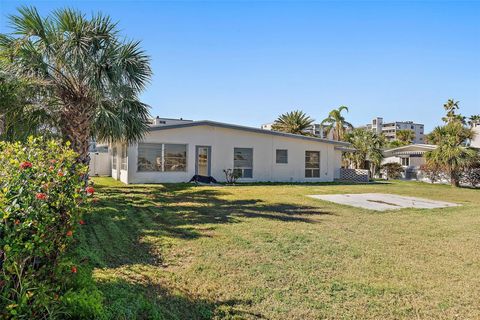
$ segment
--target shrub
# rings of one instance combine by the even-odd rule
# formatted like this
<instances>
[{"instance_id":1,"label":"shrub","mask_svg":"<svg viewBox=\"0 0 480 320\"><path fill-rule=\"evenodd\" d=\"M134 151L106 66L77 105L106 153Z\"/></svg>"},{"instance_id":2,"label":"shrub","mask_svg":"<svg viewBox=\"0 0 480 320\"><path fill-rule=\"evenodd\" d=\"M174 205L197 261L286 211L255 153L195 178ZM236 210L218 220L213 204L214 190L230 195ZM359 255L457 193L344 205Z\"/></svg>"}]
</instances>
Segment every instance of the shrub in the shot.
<instances>
[{"instance_id":1,"label":"shrub","mask_svg":"<svg viewBox=\"0 0 480 320\"><path fill-rule=\"evenodd\" d=\"M225 175L227 185L228 184L235 184L235 183L239 177L240 177L238 173L231 169L224 169L223 171Z\"/></svg>"},{"instance_id":2,"label":"shrub","mask_svg":"<svg viewBox=\"0 0 480 320\"><path fill-rule=\"evenodd\" d=\"M396 162L391 162L393 163L387 163L382 165L381 167L381 171L386 174L387 179L396 179L401 177L401 175L404 171L404 170L401 164Z\"/></svg>"},{"instance_id":3,"label":"shrub","mask_svg":"<svg viewBox=\"0 0 480 320\"><path fill-rule=\"evenodd\" d=\"M477 162L466 168L462 174L461 178L461 182L471 186L475 188L478 185L480 185L480 162Z\"/></svg>"},{"instance_id":4,"label":"shrub","mask_svg":"<svg viewBox=\"0 0 480 320\"><path fill-rule=\"evenodd\" d=\"M426 177L432 183L434 183L439 180L445 176L444 168L436 163L428 162L422 165L421 165L420 169L422 176Z\"/></svg>"},{"instance_id":5,"label":"shrub","mask_svg":"<svg viewBox=\"0 0 480 320\"><path fill-rule=\"evenodd\" d=\"M71 150L68 144L31 137L25 144L0 142L0 213L2 217L0 225L0 262L1 266L0 281L0 318L53 318L60 312L62 295L65 291L68 277L76 276L77 268L65 258L65 252L74 239L75 227L79 224L81 212L80 204L86 201L85 181L84 177L88 171L87 167L76 162L77 154Z\"/></svg>"}]
</instances>

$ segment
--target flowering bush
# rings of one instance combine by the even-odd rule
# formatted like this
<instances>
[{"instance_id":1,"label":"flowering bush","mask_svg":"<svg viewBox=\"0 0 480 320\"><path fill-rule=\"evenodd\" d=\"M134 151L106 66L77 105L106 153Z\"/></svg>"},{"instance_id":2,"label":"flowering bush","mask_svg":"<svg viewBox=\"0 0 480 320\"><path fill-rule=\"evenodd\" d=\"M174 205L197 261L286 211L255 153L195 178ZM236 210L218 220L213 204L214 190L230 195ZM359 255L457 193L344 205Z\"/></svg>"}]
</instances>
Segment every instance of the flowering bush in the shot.
<instances>
[{"instance_id":1,"label":"flowering bush","mask_svg":"<svg viewBox=\"0 0 480 320\"><path fill-rule=\"evenodd\" d=\"M28 319L54 317L59 310L66 277L73 277L77 271L77 267L65 260L65 252L74 239L75 227L79 225L81 214L80 204L84 203L88 194L93 194L93 188L86 192L84 176L88 173L88 167L76 163L77 154L70 149L68 144L63 144L56 141L48 141L38 138L30 138L26 144L0 142L0 214L2 219L0 223L0 318L24 318Z\"/></svg>"}]
</instances>

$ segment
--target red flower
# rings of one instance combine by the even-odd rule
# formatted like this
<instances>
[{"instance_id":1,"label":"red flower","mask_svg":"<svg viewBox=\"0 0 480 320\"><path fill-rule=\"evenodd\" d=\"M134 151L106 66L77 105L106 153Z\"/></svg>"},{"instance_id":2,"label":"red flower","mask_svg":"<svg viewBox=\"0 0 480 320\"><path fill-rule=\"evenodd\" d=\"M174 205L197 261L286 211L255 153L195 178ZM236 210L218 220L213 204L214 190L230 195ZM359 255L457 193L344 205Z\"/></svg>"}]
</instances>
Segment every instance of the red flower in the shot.
<instances>
[{"instance_id":1,"label":"red flower","mask_svg":"<svg viewBox=\"0 0 480 320\"><path fill-rule=\"evenodd\" d=\"M14 223L16 224L14 225L16 225L20 224L20 220L16 219Z\"/></svg>"},{"instance_id":2,"label":"red flower","mask_svg":"<svg viewBox=\"0 0 480 320\"><path fill-rule=\"evenodd\" d=\"M50 159L50 163L54 164L58 161L54 159L53 159L51 161Z\"/></svg>"},{"instance_id":3,"label":"red flower","mask_svg":"<svg viewBox=\"0 0 480 320\"><path fill-rule=\"evenodd\" d=\"M54 166L49 166L49 170L52 171L54 170Z\"/></svg>"},{"instance_id":4,"label":"red flower","mask_svg":"<svg viewBox=\"0 0 480 320\"><path fill-rule=\"evenodd\" d=\"M20 165L20 168L23 169L31 168L32 167L32 163L27 161L24 161L26 162L22 162Z\"/></svg>"},{"instance_id":5,"label":"red flower","mask_svg":"<svg viewBox=\"0 0 480 320\"><path fill-rule=\"evenodd\" d=\"M74 231L70 230L68 231L67 231L66 235L69 237L73 236L73 232Z\"/></svg>"},{"instance_id":6,"label":"red flower","mask_svg":"<svg viewBox=\"0 0 480 320\"><path fill-rule=\"evenodd\" d=\"M85 225L85 221L84 220L80 220L79 223L81 225Z\"/></svg>"},{"instance_id":7,"label":"red flower","mask_svg":"<svg viewBox=\"0 0 480 320\"><path fill-rule=\"evenodd\" d=\"M45 200L47 197L48 196L44 193L37 193L36 195L36 199L43 200Z\"/></svg>"},{"instance_id":8,"label":"red flower","mask_svg":"<svg viewBox=\"0 0 480 320\"><path fill-rule=\"evenodd\" d=\"M64 174L60 169L57 174L59 174L57 175L61 177L64 176Z\"/></svg>"},{"instance_id":9,"label":"red flower","mask_svg":"<svg viewBox=\"0 0 480 320\"><path fill-rule=\"evenodd\" d=\"M85 190L88 195L93 195L95 191L93 187L89 186L85 189Z\"/></svg>"},{"instance_id":10,"label":"red flower","mask_svg":"<svg viewBox=\"0 0 480 320\"><path fill-rule=\"evenodd\" d=\"M71 271L73 273L77 273L77 268L74 266L72 266Z\"/></svg>"}]
</instances>

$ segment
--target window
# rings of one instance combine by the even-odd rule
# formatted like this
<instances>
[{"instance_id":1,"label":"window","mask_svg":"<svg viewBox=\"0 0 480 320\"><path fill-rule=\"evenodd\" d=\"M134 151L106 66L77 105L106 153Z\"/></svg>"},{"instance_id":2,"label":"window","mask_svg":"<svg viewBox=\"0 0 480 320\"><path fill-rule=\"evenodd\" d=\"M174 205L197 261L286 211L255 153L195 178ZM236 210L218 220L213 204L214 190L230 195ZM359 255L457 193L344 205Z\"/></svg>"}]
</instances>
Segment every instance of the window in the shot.
<instances>
[{"instance_id":1,"label":"window","mask_svg":"<svg viewBox=\"0 0 480 320\"><path fill-rule=\"evenodd\" d=\"M179 172L186 171L186 145L178 144L164 144L164 171L169 172Z\"/></svg>"},{"instance_id":2,"label":"window","mask_svg":"<svg viewBox=\"0 0 480 320\"><path fill-rule=\"evenodd\" d=\"M112 169L116 170L117 168L117 147L113 147L112 150Z\"/></svg>"},{"instance_id":3,"label":"window","mask_svg":"<svg viewBox=\"0 0 480 320\"><path fill-rule=\"evenodd\" d=\"M253 148L234 148L234 174L238 175L241 178L253 178Z\"/></svg>"},{"instance_id":4,"label":"window","mask_svg":"<svg viewBox=\"0 0 480 320\"><path fill-rule=\"evenodd\" d=\"M320 152L318 151L306 151L305 154L305 177L308 178L319 178L320 176Z\"/></svg>"},{"instance_id":5,"label":"window","mask_svg":"<svg viewBox=\"0 0 480 320\"><path fill-rule=\"evenodd\" d=\"M287 164L288 162L288 150L284 149L277 149L276 152L276 163L279 164Z\"/></svg>"},{"instance_id":6,"label":"window","mask_svg":"<svg viewBox=\"0 0 480 320\"><path fill-rule=\"evenodd\" d=\"M122 145L121 158L121 170L127 170L127 145Z\"/></svg>"},{"instance_id":7,"label":"window","mask_svg":"<svg viewBox=\"0 0 480 320\"><path fill-rule=\"evenodd\" d=\"M401 158L401 165L404 166L409 166L410 164L410 158L406 158L408 157L404 158Z\"/></svg>"},{"instance_id":8,"label":"window","mask_svg":"<svg viewBox=\"0 0 480 320\"><path fill-rule=\"evenodd\" d=\"M181 144L162 144L140 143L138 146L138 154L137 171L149 171L172 172L185 172L187 165L187 145Z\"/></svg>"}]
</instances>

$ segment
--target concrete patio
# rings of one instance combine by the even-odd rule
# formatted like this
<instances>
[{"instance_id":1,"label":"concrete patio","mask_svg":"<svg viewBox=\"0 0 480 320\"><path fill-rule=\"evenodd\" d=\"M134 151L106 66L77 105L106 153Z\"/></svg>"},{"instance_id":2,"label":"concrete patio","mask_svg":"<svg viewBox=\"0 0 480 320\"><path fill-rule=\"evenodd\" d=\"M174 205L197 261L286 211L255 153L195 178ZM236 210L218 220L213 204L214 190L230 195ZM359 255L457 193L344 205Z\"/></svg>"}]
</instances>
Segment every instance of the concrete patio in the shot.
<instances>
[{"instance_id":1,"label":"concrete patio","mask_svg":"<svg viewBox=\"0 0 480 320\"><path fill-rule=\"evenodd\" d=\"M395 195L391 194L373 193L364 193L362 194L343 194L321 195L309 195L313 198L345 205L378 211L395 210L406 208L414 208L429 209L460 206L457 204L448 202L425 199L413 197Z\"/></svg>"}]
</instances>

